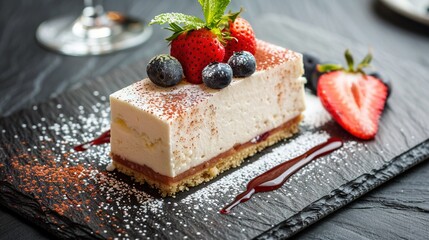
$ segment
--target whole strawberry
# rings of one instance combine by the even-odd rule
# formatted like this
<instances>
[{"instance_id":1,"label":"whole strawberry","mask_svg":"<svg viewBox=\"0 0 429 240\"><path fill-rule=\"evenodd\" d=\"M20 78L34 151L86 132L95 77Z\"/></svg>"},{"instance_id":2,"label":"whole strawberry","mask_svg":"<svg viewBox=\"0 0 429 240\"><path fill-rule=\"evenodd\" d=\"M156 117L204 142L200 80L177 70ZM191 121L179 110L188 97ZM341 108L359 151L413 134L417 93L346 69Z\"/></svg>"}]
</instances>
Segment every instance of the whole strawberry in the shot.
<instances>
[{"instance_id":1,"label":"whole strawberry","mask_svg":"<svg viewBox=\"0 0 429 240\"><path fill-rule=\"evenodd\" d=\"M229 28L231 40L227 41L225 49L226 50L225 55L224 62L227 62L234 52L247 51L254 55L256 51L256 39L252 28L248 21L243 18L236 18L235 21L231 22Z\"/></svg>"},{"instance_id":2,"label":"whole strawberry","mask_svg":"<svg viewBox=\"0 0 429 240\"><path fill-rule=\"evenodd\" d=\"M168 30L173 31L173 35L166 39L171 42L170 54L174 57L178 59L182 66L187 81L196 84L202 83L202 71L209 63L216 62L221 62L225 56L225 46L226 40L232 39L229 32L229 24L235 21L240 12L234 13L224 14L226 8L231 0L199 0L204 14L205 20L200 19L200 18L179 13L167 13L156 16L149 24L169 24Z\"/></svg>"},{"instance_id":3,"label":"whole strawberry","mask_svg":"<svg viewBox=\"0 0 429 240\"><path fill-rule=\"evenodd\" d=\"M173 40L172 39L170 53L173 57L177 58L182 65L186 79L189 82L197 84L202 83L202 70L209 64L213 62L220 62L223 60L225 53L225 49L221 42L218 39L216 35L206 28L183 33Z\"/></svg>"},{"instance_id":4,"label":"whole strawberry","mask_svg":"<svg viewBox=\"0 0 429 240\"><path fill-rule=\"evenodd\" d=\"M378 130L378 124L380 116L384 107L387 95L387 86L379 79L365 74L362 69L370 64L372 57L369 53L358 66L355 70L353 59L348 49L345 54L348 65L348 70L338 65L318 65L319 72L327 72L320 77L317 88L317 93L323 105L337 123L354 136L366 140L374 138Z\"/></svg>"}]
</instances>

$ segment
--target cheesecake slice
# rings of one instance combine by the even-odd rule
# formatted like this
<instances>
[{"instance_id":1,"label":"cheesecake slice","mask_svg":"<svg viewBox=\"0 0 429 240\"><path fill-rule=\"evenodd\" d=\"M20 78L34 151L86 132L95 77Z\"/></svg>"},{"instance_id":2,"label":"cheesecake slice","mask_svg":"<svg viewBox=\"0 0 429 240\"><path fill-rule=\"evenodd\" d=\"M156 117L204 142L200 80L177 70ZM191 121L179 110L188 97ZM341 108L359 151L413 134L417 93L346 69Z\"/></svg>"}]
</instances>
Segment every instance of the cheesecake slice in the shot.
<instances>
[{"instance_id":1,"label":"cheesecake slice","mask_svg":"<svg viewBox=\"0 0 429 240\"><path fill-rule=\"evenodd\" d=\"M304 95L304 85L302 55L298 53L258 40L256 54L257 70L252 76L245 78L234 78L229 86L220 90L210 89L203 85L191 84L185 81L171 88L162 88L155 85L148 79L141 80L110 95L111 113L111 153L113 164L117 170L131 176L137 181L158 188L163 196L172 195L212 179L225 170L239 166L244 159L269 146L298 132L298 126L305 108Z\"/></svg>"}]
</instances>

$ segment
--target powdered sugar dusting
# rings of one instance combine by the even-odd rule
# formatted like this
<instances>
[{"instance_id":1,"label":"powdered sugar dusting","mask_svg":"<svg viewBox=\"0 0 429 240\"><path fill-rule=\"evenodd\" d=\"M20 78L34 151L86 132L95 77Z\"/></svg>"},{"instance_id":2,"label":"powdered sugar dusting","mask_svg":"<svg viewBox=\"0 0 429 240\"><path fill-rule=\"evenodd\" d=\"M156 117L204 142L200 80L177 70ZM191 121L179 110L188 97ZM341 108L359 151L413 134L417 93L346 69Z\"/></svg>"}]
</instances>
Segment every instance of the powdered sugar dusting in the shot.
<instances>
[{"instance_id":1,"label":"powdered sugar dusting","mask_svg":"<svg viewBox=\"0 0 429 240\"><path fill-rule=\"evenodd\" d=\"M311 128L317 128L322 126L326 123L331 120L331 117L329 113L325 110L318 97L314 95L307 92L305 97L306 99L306 109L303 114L304 114L304 116L303 125L307 126Z\"/></svg>"},{"instance_id":2,"label":"powdered sugar dusting","mask_svg":"<svg viewBox=\"0 0 429 240\"><path fill-rule=\"evenodd\" d=\"M42 194L48 194L49 202L40 197L39 201L50 209L65 216L72 216L74 211L82 211L82 219L74 219L81 224L92 224L93 234L105 237L110 236L121 238L193 238L199 234L190 235L186 230L189 226L198 227L214 224L219 221L219 210L246 187L248 181L278 164L298 156L313 147L327 140L330 136L326 132L315 130L331 119L316 97L307 95L307 108L303 125L307 130L294 138L283 142L255 157L235 170L229 171L211 182L197 187L189 192L181 193L175 198L161 198L146 186L135 183L128 177L115 171L111 164L109 144L92 147L84 152L74 152L71 147L92 139L108 129L110 125L110 111L107 97L95 91L94 95L98 100L91 108L78 106L74 115L65 115L62 108L58 108L57 118L54 123L43 117L36 123L21 122L19 127L32 129L39 143L25 143L25 153L17 153L17 157L11 160L18 173L15 177L25 179L36 169L40 170L37 181L41 182L49 188ZM287 202L291 209L300 210L294 202L308 190L323 189L328 190L338 186L332 181L341 169L355 163L344 159L355 159L355 151L367 151L364 144L348 141L343 148L311 163L292 176L285 186L273 192L257 195L249 204L274 203L282 199ZM236 218L223 218L226 228L243 234L250 229L245 224L237 223ZM58 187L61 181L52 181L43 173L60 177L65 173L67 178L76 181L66 187ZM22 187L21 191L38 196L41 192L30 186L35 186L30 178ZM351 178L365 171L356 164L355 171L346 172L346 177ZM13 134L9 137L20 142L20 136L1 128L0 134L4 135ZM241 207L231 215L240 218L247 207ZM247 218L252 219L251 212L246 212ZM255 213L259 216L270 217L260 213ZM17 181L10 177L6 181ZM4 165L0 164L0 174ZM32 109L37 112L40 107Z\"/></svg>"},{"instance_id":3,"label":"powdered sugar dusting","mask_svg":"<svg viewBox=\"0 0 429 240\"><path fill-rule=\"evenodd\" d=\"M115 170L117 168L115 166L112 162L108 164L106 168L106 170L110 172Z\"/></svg>"}]
</instances>

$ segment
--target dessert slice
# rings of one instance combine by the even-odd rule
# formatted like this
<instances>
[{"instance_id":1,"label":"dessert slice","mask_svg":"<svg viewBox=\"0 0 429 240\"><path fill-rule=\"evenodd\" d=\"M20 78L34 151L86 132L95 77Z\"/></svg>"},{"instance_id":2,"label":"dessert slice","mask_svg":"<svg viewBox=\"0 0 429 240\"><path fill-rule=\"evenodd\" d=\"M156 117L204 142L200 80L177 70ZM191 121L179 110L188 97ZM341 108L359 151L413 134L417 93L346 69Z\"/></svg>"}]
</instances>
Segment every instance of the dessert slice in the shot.
<instances>
[{"instance_id":1,"label":"dessert slice","mask_svg":"<svg viewBox=\"0 0 429 240\"><path fill-rule=\"evenodd\" d=\"M159 87L146 78L114 93L110 96L111 110L111 154L114 166L120 171L131 176L138 182L147 183L160 190L163 196L171 195L212 179L225 170L239 166L244 159L269 146L296 133L305 107L304 96L304 85L302 55L298 53L258 40L255 56L257 65L256 73L247 78L234 78L229 86L220 90L211 89L202 84L198 85L183 81L178 85L168 88Z\"/></svg>"}]
</instances>

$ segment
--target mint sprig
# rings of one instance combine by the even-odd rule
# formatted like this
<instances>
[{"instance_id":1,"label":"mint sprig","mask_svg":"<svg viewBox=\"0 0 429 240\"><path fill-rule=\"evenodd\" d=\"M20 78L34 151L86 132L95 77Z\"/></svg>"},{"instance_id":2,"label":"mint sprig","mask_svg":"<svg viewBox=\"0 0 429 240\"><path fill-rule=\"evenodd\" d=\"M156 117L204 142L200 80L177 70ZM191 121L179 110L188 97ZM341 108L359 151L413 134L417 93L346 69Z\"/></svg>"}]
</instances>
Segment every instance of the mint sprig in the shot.
<instances>
[{"instance_id":1,"label":"mint sprig","mask_svg":"<svg viewBox=\"0 0 429 240\"><path fill-rule=\"evenodd\" d=\"M197 17L179 13L164 13L157 16L149 22L150 25L157 24L163 25L164 24L169 24L168 30L173 31L173 35L167 38L166 40L171 41L183 33L194 30L197 30L202 28L206 28L212 31L218 38L222 42L231 39L228 29L229 29L229 23L235 20L241 12L224 14L225 11L231 0L198 0L202 8L204 20Z\"/></svg>"},{"instance_id":2,"label":"mint sprig","mask_svg":"<svg viewBox=\"0 0 429 240\"><path fill-rule=\"evenodd\" d=\"M230 1L231 0L199 0L199 2L202 7L202 8L207 26L210 29L215 28L223 16L227 6L229 5Z\"/></svg>"}]
</instances>

